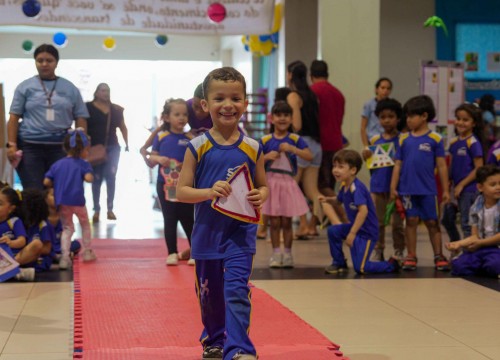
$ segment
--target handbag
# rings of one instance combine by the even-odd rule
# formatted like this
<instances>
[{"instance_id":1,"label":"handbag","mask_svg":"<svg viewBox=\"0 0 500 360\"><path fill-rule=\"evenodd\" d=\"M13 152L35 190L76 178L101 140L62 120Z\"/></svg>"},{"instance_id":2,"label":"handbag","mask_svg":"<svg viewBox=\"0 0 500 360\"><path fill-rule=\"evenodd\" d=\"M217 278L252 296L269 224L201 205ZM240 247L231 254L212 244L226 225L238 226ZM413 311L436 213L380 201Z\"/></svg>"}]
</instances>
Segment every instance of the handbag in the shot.
<instances>
[{"instance_id":1,"label":"handbag","mask_svg":"<svg viewBox=\"0 0 500 360\"><path fill-rule=\"evenodd\" d=\"M103 144L99 144L91 146L88 153L87 160L92 166L96 166L106 162L107 160L107 150L108 134L110 125L111 117L111 106L108 113L107 122L106 132L105 137L105 142L103 146Z\"/></svg>"}]
</instances>

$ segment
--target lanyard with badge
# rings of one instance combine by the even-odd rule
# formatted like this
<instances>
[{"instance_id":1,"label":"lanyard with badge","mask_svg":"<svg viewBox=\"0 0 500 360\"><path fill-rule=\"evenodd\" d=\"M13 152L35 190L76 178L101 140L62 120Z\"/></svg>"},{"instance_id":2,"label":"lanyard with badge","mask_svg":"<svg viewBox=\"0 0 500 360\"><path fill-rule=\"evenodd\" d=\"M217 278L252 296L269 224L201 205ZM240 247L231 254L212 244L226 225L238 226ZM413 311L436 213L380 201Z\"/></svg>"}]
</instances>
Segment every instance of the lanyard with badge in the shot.
<instances>
[{"instance_id":1,"label":"lanyard with badge","mask_svg":"<svg viewBox=\"0 0 500 360\"><path fill-rule=\"evenodd\" d=\"M38 77L47 99L48 106L46 110L46 120L49 121L53 121L55 120L55 116L54 109L52 105L52 98L57 82L58 78L57 76L55 80L52 88L49 94L43 80L39 77Z\"/></svg>"}]
</instances>

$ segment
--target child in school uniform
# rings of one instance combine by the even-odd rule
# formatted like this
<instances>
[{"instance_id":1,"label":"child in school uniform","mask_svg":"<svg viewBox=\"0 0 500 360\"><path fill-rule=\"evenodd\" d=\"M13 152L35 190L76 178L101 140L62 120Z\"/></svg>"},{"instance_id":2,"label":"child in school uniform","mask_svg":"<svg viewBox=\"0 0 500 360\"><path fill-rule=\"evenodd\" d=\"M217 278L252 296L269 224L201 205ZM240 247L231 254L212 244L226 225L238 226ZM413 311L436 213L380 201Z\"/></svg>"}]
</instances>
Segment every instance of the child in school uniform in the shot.
<instances>
[{"instance_id":1,"label":"child in school uniform","mask_svg":"<svg viewBox=\"0 0 500 360\"><path fill-rule=\"evenodd\" d=\"M88 151L90 144L88 137L81 128L77 128L66 135L64 142L64 148L67 154L65 158L61 159L54 163L45 175L44 184L47 187L53 187L56 205L58 209L63 227L61 239L62 256L59 262L59 269L63 270L72 267L72 262L70 255L71 239L74 232L73 215L76 215L82 228L83 256L83 261L87 262L96 260L96 256L91 247L91 232L87 209L85 205L84 186L84 182L93 182L93 174L92 167L85 159L88 155Z\"/></svg>"},{"instance_id":2,"label":"child in school uniform","mask_svg":"<svg viewBox=\"0 0 500 360\"><path fill-rule=\"evenodd\" d=\"M492 146L488 152L487 160L487 164L493 164L497 166L500 166L500 140L497 140Z\"/></svg>"},{"instance_id":3,"label":"child in school uniform","mask_svg":"<svg viewBox=\"0 0 500 360\"><path fill-rule=\"evenodd\" d=\"M190 243L194 222L194 205L180 202L176 199L176 189L179 173L182 167L182 163L188 142L194 137L184 132L184 128L188 121L188 108L185 100L181 99L170 99L165 103L163 112L164 116L164 122L160 130L157 134L153 141L152 151L148 159L152 166L159 165L157 184L157 192L164 220L164 234L169 255L166 260L166 265L170 266L177 265L180 258L177 247L177 223L180 222ZM187 265L194 265L194 259L190 258Z\"/></svg>"},{"instance_id":4,"label":"child in school uniform","mask_svg":"<svg viewBox=\"0 0 500 360\"><path fill-rule=\"evenodd\" d=\"M334 155L332 172L337 182L342 184L336 197L328 197L320 196L319 200L323 203L323 207L332 224L327 230L330 249L333 260L332 264L325 268L325 274L335 274L347 271L347 262L342 249L343 241L350 248L351 256L354 269L358 274L395 272L399 269L399 264L396 258L392 257L387 261L370 261L370 256L378 240L378 222L374 204L368 189L356 176L362 165L362 158L355 150L343 149ZM349 223L342 224L337 217L329 215L334 214L332 205L326 201L336 201L343 204Z\"/></svg>"},{"instance_id":5,"label":"child in school uniform","mask_svg":"<svg viewBox=\"0 0 500 360\"><path fill-rule=\"evenodd\" d=\"M470 222L472 235L462 240L445 244L450 251L464 250L461 254L452 260L452 274L458 276L479 275L483 275L496 277L500 276L500 168L494 165L490 164L479 168L476 172L476 176L477 186L480 194L476 199L470 210Z\"/></svg>"},{"instance_id":6,"label":"child in school uniform","mask_svg":"<svg viewBox=\"0 0 500 360\"><path fill-rule=\"evenodd\" d=\"M245 79L238 71L230 67L224 67L210 71L203 83L203 92L204 98L201 102L203 109L211 114L214 127L204 134L192 140L188 145L177 189L177 197L180 202L195 203L195 223L192 236L192 256L196 262L196 288L201 310L201 317L204 328L200 340L203 347L202 359L246 360L257 359L256 350L249 336L251 305L251 292L249 283L256 246L256 237L257 225L239 220L217 211L210 205L215 198L226 198L231 194L232 188L228 181L232 174L247 167L254 186L245 196L251 206L259 210L267 197L267 190L262 149L258 142L242 134L238 129L238 123L248 104Z\"/></svg>"},{"instance_id":7,"label":"child in school uniform","mask_svg":"<svg viewBox=\"0 0 500 360\"><path fill-rule=\"evenodd\" d=\"M371 170L370 189L374 201L379 228L379 237L371 258L372 261L380 261L384 260L385 239L385 214L387 206L390 201L390 184L394 166L376 168ZM384 131L370 139L370 145L393 144L395 151L399 146L399 132L397 128L399 121L402 116L402 106L396 99L386 98L377 102L375 113ZM394 256L402 261L405 247L404 228L403 221L398 213L394 212L392 216L392 233ZM372 156L370 150L363 155L368 156L365 160Z\"/></svg>"},{"instance_id":8,"label":"child in school uniform","mask_svg":"<svg viewBox=\"0 0 500 360\"><path fill-rule=\"evenodd\" d=\"M469 210L477 195L477 186L475 178L477 169L484 165L483 149L482 145L484 142L484 129L481 110L474 105L465 103L457 107L455 111L456 120L455 123L455 131L457 135L451 139L449 148L450 160L449 170L450 178L453 188L453 194L457 204L451 202L445 205L442 218L442 223L447 231L451 241L458 241L459 239L471 236L471 228L469 224ZM460 213L460 221L463 237L458 233L456 222L457 209Z\"/></svg>"},{"instance_id":9,"label":"child in school uniform","mask_svg":"<svg viewBox=\"0 0 500 360\"><path fill-rule=\"evenodd\" d=\"M442 252L442 243L438 220L437 186L434 174L436 166L442 187L442 203L447 203L449 199L448 173L445 158L443 141L440 135L429 129L428 123L435 118L435 108L431 98L426 95L421 95L409 99L404 106L404 112L407 117L407 125L410 132L400 135L399 146L396 156L396 160L391 181L391 199L401 196L405 210L406 220L406 226L405 230L407 250L407 255L403 263L403 270L415 270L417 266L416 246L417 242L417 228L419 220L423 220L427 228L434 253L434 263L437 271L448 271L450 266L448 261Z\"/></svg>"},{"instance_id":10,"label":"child in school uniform","mask_svg":"<svg viewBox=\"0 0 500 360\"><path fill-rule=\"evenodd\" d=\"M278 101L273 106L271 111L272 117L271 134L265 136L260 140L263 147L267 182L270 196L263 206L262 213L269 216L271 225L271 241L274 252L268 265L272 268L293 268L294 264L291 250L293 241L292 224L292 217L306 214L309 210L307 203L301 190L294 178L297 172L297 156L307 161L312 160L312 155L307 144L299 135L289 132L292 122L292 108L284 101ZM280 244L280 234L283 230L284 252L282 252Z\"/></svg>"}]
</instances>

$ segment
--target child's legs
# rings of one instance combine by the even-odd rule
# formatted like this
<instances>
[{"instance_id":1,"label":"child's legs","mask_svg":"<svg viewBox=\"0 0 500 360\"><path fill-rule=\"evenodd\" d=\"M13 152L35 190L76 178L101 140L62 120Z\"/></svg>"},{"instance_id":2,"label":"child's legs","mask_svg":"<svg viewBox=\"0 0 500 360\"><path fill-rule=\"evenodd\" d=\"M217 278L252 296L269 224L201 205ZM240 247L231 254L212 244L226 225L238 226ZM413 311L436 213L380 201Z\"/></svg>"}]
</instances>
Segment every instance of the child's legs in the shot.
<instances>
[{"instance_id":1,"label":"child's legs","mask_svg":"<svg viewBox=\"0 0 500 360\"><path fill-rule=\"evenodd\" d=\"M270 216L270 222L271 226L270 231L271 242L273 249L281 248L280 247L280 242L281 222L281 217L277 216Z\"/></svg>"},{"instance_id":2,"label":"child's legs","mask_svg":"<svg viewBox=\"0 0 500 360\"><path fill-rule=\"evenodd\" d=\"M290 217L281 217L281 226L283 233L284 243L284 247L287 249L291 249L293 240L292 222L292 218Z\"/></svg>"},{"instance_id":3,"label":"child's legs","mask_svg":"<svg viewBox=\"0 0 500 360\"><path fill-rule=\"evenodd\" d=\"M170 202L165 199L165 194L163 186L163 183L157 183L157 192L160 203L162 213L164 222L164 234L165 240L169 254L177 253L177 226L178 218L176 209L175 202Z\"/></svg>"},{"instance_id":4,"label":"child's legs","mask_svg":"<svg viewBox=\"0 0 500 360\"><path fill-rule=\"evenodd\" d=\"M416 257L417 230L419 219L418 217L407 217L406 220L405 234L406 240L406 244L408 256L415 257Z\"/></svg>"},{"instance_id":5,"label":"child's legs","mask_svg":"<svg viewBox=\"0 0 500 360\"><path fill-rule=\"evenodd\" d=\"M340 224L338 225L333 225L328 227L327 232L329 242L330 250L331 255L333 259L333 264L339 266L346 266L346 260L342 249L343 241L347 236L353 224Z\"/></svg>"},{"instance_id":6,"label":"child's legs","mask_svg":"<svg viewBox=\"0 0 500 360\"><path fill-rule=\"evenodd\" d=\"M90 249L91 245L91 231L90 226L87 209L85 206L76 206L72 208L75 215L76 215L79 221L82 231L82 241L84 250L86 249Z\"/></svg>"},{"instance_id":7,"label":"child's legs","mask_svg":"<svg viewBox=\"0 0 500 360\"><path fill-rule=\"evenodd\" d=\"M372 193L372 198L375 206L376 214L378 220L379 232L378 240L375 246L378 249L385 249L385 226L384 222L386 209L387 205L389 202L389 198L388 194L382 193Z\"/></svg>"},{"instance_id":8,"label":"child's legs","mask_svg":"<svg viewBox=\"0 0 500 360\"><path fill-rule=\"evenodd\" d=\"M225 338L225 311L224 288L224 276L223 259L216 260L196 260L195 268L196 278L196 291L200 306L201 312L201 319L204 327L200 339L203 348L210 346L216 346L223 347Z\"/></svg>"},{"instance_id":9,"label":"child's legs","mask_svg":"<svg viewBox=\"0 0 500 360\"><path fill-rule=\"evenodd\" d=\"M462 192L458 200L458 203L460 211L461 229L462 229L463 237L464 238L471 236L471 227L469 224L469 217L470 209L478 194L474 192Z\"/></svg>"},{"instance_id":10,"label":"child's legs","mask_svg":"<svg viewBox=\"0 0 500 360\"><path fill-rule=\"evenodd\" d=\"M416 209L419 216L424 222L427 228L429 236L433 249L435 255L442 254L442 245L441 234L438 221L438 206L437 197L433 195L422 195L418 196L412 196L413 200L413 204Z\"/></svg>"},{"instance_id":11,"label":"child's legs","mask_svg":"<svg viewBox=\"0 0 500 360\"><path fill-rule=\"evenodd\" d=\"M485 274L491 276L496 276L500 275L500 248L495 246L493 247L487 247L479 249L478 251L482 250L483 255L482 258L483 261L482 268Z\"/></svg>"},{"instance_id":12,"label":"child's legs","mask_svg":"<svg viewBox=\"0 0 500 360\"><path fill-rule=\"evenodd\" d=\"M73 210L71 206L60 205L59 209L59 213L62 225L63 230L61 236L61 248L62 256L69 257L70 253L70 247L71 239L74 233L73 214Z\"/></svg>"},{"instance_id":13,"label":"child's legs","mask_svg":"<svg viewBox=\"0 0 500 360\"><path fill-rule=\"evenodd\" d=\"M194 206L193 204L177 202L176 205L178 216L180 222L188 240L189 244L191 244L191 237L194 225Z\"/></svg>"},{"instance_id":14,"label":"child's legs","mask_svg":"<svg viewBox=\"0 0 500 360\"><path fill-rule=\"evenodd\" d=\"M393 246L394 250L403 253L405 246L405 237L404 222L400 215L395 211L392 216L392 226Z\"/></svg>"},{"instance_id":15,"label":"child's legs","mask_svg":"<svg viewBox=\"0 0 500 360\"><path fill-rule=\"evenodd\" d=\"M20 265L30 264L36 262L42 252L43 248L43 242L38 239L34 239L27 245L23 248L16 254L15 259Z\"/></svg>"},{"instance_id":16,"label":"child's legs","mask_svg":"<svg viewBox=\"0 0 500 360\"><path fill-rule=\"evenodd\" d=\"M461 237L458 231L456 224L456 217L458 209L456 204L452 203L448 203L444 205L441 223L446 230L451 242L457 241L461 239Z\"/></svg>"},{"instance_id":17,"label":"child's legs","mask_svg":"<svg viewBox=\"0 0 500 360\"><path fill-rule=\"evenodd\" d=\"M431 243L433 248L434 255L437 255L442 254L442 243L441 234L437 220L425 220L424 223L426 225Z\"/></svg>"},{"instance_id":18,"label":"child's legs","mask_svg":"<svg viewBox=\"0 0 500 360\"><path fill-rule=\"evenodd\" d=\"M248 284L252 269L253 261L253 254L238 254L224 259L224 298L226 302L226 341L224 347L224 360L230 360L238 352L255 355L256 351L254 346L249 337L251 308L251 291Z\"/></svg>"},{"instance_id":19,"label":"child's legs","mask_svg":"<svg viewBox=\"0 0 500 360\"><path fill-rule=\"evenodd\" d=\"M473 252L463 251L461 255L452 260L452 275L463 276L473 275L477 273L481 267L481 261L479 256L477 252Z\"/></svg>"},{"instance_id":20,"label":"child's legs","mask_svg":"<svg viewBox=\"0 0 500 360\"><path fill-rule=\"evenodd\" d=\"M379 273L390 272L394 271L394 265L393 265L386 261L372 262L369 261L370 255L376 244L373 240L367 239L362 238L357 235L350 250L354 269L358 273L362 274L369 273Z\"/></svg>"}]
</instances>

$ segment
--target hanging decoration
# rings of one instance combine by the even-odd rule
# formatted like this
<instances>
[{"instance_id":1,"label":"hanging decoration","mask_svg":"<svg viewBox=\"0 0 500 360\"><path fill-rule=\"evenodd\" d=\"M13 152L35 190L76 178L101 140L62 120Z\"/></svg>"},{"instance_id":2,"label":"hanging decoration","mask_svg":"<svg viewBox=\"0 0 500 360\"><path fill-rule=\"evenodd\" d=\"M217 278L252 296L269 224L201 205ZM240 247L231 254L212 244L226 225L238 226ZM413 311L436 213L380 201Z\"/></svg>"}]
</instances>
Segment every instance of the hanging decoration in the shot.
<instances>
[{"instance_id":1,"label":"hanging decoration","mask_svg":"<svg viewBox=\"0 0 500 360\"><path fill-rule=\"evenodd\" d=\"M167 35L157 35L155 40L155 44L159 47L165 47L168 41L168 39Z\"/></svg>"},{"instance_id":2,"label":"hanging decoration","mask_svg":"<svg viewBox=\"0 0 500 360\"><path fill-rule=\"evenodd\" d=\"M28 17L34 17L38 15L40 13L41 9L41 4L39 1L35 0L27 0L23 2L22 6L22 10L24 14Z\"/></svg>"},{"instance_id":3,"label":"hanging decoration","mask_svg":"<svg viewBox=\"0 0 500 360\"><path fill-rule=\"evenodd\" d=\"M33 49L33 45L34 45L32 41L30 40L25 40L22 44L22 49L27 53L31 53Z\"/></svg>"},{"instance_id":4,"label":"hanging decoration","mask_svg":"<svg viewBox=\"0 0 500 360\"><path fill-rule=\"evenodd\" d=\"M110 36L107 36L103 41L103 48L108 51L113 51L116 47L116 42L114 38Z\"/></svg>"},{"instance_id":5,"label":"hanging decoration","mask_svg":"<svg viewBox=\"0 0 500 360\"><path fill-rule=\"evenodd\" d=\"M424 23L424 27L429 27L442 28L444 32L445 35L448 36L448 31L446 26L444 22L440 17L436 16L430 16Z\"/></svg>"},{"instance_id":6,"label":"hanging decoration","mask_svg":"<svg viewBox=\"0 0 500 360\"><path fill-rule=\"evenodd\" d=\"M207 13L209 20L215 23L219 23L223 21L226 17L226 10L225 6L219 3L213 3L208 6Z\"/></svg>"},{"instance_id":7,"label":"hanging decoration","mask_svg":"<svg viewBox=\"0 0 500 360\"><path fill-rule=\"evenodd\" d=\"M271 34L259 35L250 35L242 36L241 40L244 46L245 50L250 52L256 56L267 56L271 54L278 47L279 41L279 31L281 26L283 11L283 3L275 4L272 32Z\"/></svg>"},{"instance_id":8,"label":"hanging decoration","mask_svg":"<svg viewBox=\"0 0 500 360\"><path fill-rule=\"evenodd\" d=\"M62 32L58 32L53 35L53 41L55 45L61 48L66 46L68 42L67 36L63 33Z\"/></svg>"}]
</instances>

